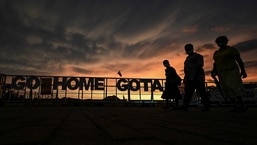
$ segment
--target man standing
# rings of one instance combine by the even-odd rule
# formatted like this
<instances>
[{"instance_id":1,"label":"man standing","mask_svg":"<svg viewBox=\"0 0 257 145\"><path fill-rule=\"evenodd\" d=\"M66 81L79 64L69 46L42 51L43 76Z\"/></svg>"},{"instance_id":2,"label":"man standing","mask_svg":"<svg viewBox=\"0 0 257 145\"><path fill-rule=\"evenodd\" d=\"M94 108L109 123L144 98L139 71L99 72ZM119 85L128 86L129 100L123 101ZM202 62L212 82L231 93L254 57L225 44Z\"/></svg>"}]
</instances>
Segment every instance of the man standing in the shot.
<instances>
[{"instance_id":1,"label":"man standing","mask_svg":"<svg viewBox=\"0 0 257 145\"><path fill-rule=\"evenodd\" d=\"M203 70L204 63L203 56L195 52L194 53L194 48L192 44L186 44L184 48L187 55L186 59L184 63L184 79L185 91L183 108L182 109L186 111L187 111L192 98L195 91L196 90L199 94L203 103L204 107L203 111L208 111L210 106L209 101L209 99L206 92L205 83L205 79L204 68Z\"/></svg>"}]
</instances>

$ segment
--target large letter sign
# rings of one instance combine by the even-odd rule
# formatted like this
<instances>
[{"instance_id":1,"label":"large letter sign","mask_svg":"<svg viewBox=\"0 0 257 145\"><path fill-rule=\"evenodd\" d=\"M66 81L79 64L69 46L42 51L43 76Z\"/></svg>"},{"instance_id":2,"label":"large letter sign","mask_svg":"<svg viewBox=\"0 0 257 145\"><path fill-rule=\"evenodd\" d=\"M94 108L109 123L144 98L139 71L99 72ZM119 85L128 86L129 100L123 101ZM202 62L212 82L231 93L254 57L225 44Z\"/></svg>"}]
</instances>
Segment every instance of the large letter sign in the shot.
<instances>
[{"instance_id":1,"label":"large letter sign","mask_svg":"<svg viewBox=\"0 0 257 145\"><path fill-rule=\"evenodd\" d=\"M35 89L39 87L40 85L40 79L39 81L38 77L32 76L33 77L29 77L26 82L26 86L30 89Z\"/></svg>"},{"instance_id":2,"label":"large letter sign","mask_svg":"<svg viewBox=\"0 0 257 145\"><path fill-rule=\"evenodd\" d=\"M58 89L58 86L61 85L62 86L62 90L66 90L66 85L67 77L62 77L62 81L59 81L59 77L54 77L54 81L53 88L54 90Z\"/></svg>"},{"instance_id":3,"label":"large letter sign","mask_svg":"<svg viewBox=\"0 0 257 145\"><path fill-rule=\"evenodd\" d=\"M67 85L70 90L76 90L79 86L79 80L77 78L73 77L72 77L67 81ZM74 84L71 83L74 82Z\"/></svg>"},{"instance_id":4,"label":"large letter sign","mask_svg":"<svg viewBox=\"0 0 257 145\"><path fill-rule=\"evenodd\" d=\"M156 89L160 89L158 90L163 91L163 88L160 83L159 80L155 79L154 80L152 87L152 90L155 91Z\"/></svg>"},{"instance_id":5,"label":"large letter sign","mask_svg":"<svg viewBox=\"0 0 257 145\"><path fill-rule=\"evenodd\" d=\"M91 77L87 78L83 77L49 77L46 79L45 77L27 76L14 76L12 79L11 83L11 87L16 90L21 89L37 89L40 87L42 87L47 90L47 93L51 92L52 89L57 91L59 86L63 90L77 90L77 89L81 90L85 89L86 90L92 89L90 90L105 90L105 87L110 87L104 82L109 82L104 78L95 78ZM116 86L118 90L123 91L137 91L141 89L142 87L145 91L149 91L150 88L152 92L153 91L157 89L161 91L163 90L163 88L160 82L160 80L156 79L148 79L120 78L122 79L117 79L117 81ZM43 90L43 95L45 90Z\"/></svg>"},{"instance_id":6,"label":"large letter sign","mask_svg":"<svg viewBox=\"0 0 257 145\"><path fill-rule=\"evenodd\" d=\"M129 90L133 91L137 91L140 90L141 86L140 83L144 83L143 84L144 91L149 91L148 89L148 85L150 82L151 88L150 86L151 90L151 91L155 91L156 89L160 89L158 90L163 91L163 87L161 85L160 81L157 79L152 80L148 79L142 79L136 80L138 79L132 79L130 80L128 79L123 78L118 80L116 85L117 89L121 91L125 91L129 89Z\"/></svg>"},{"instance_id":7,"label":"large letter sign","mask_svg":"<svg viewBox=\"0 0 257 145\"><path fill-rule=\"evenodd\" d=\"M16 77L12 79L12 82L11 87L18 90L19 89L24 89L26 84L25 82L25 78L22 76L16 76Z\"/></svg>"},{"instance_id":8,"label":"large letter sign","mask_svg":"<svg viewBox=\"0 0 257 145\"><path fill-rule=\"evenodd\" d=\"M138 80L134 79L132 79L129 83L130 90L134 91L138 91L140 88L140 82ZM134 83L135 85L136 86L133 85Z\"/></svg>"},{"instance_id":9,"label":"large letter sign","mask_svg":"<svg viewBox=\"0 0 257 145\"><path fill-rule=\"evenodd\" d=\"M26 79L25 77L21 76L16 76L16 77L12 79L12 85L11 83L12 88L19 90L17 89L25 89L25 87L29 88L30 89L35 89L39 87L40 85L40 81L38 77L32 76Z\"/></svg>"},{"instance_id":10,"label":"large letter sign","mask_svg":"<svg viewBox=\"0 0 257 145\"><path fill-rule=\"evenodd\" d=\"M128 86L127 81L128 83L127 79L119 79L117 83L117 87L119 89L117 90L124 91L128 90Z\"/></svg>"}]
</instances>

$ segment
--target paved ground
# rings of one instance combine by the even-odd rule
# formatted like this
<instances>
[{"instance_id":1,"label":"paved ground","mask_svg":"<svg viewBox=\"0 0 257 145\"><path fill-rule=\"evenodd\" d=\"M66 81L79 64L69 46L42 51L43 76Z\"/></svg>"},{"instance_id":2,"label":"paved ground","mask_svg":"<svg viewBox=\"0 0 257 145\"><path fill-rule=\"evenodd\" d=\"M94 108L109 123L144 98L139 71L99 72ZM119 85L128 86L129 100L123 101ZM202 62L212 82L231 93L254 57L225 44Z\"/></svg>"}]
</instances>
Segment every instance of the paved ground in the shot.
<instances>
[{"instance_id":1,"label":"paved ground","mask_svg":"<svg viewBox=\"0 0 257 145\"><path fill-rule=\"evenodd\" d=\"M233 113L227 112L232 108L226 107L213 107L211 112L203 112L198 108L192 108L187 112L175 110L166 110L159 107L95 107L85 107L87 106L73 107L69 106L63 107L43 107L15 106L11 107L4 106L0 108L0 144L3 145L257 145L257 107L251 107L247 112L241 113Z\"/></svg>"}]
</instances>

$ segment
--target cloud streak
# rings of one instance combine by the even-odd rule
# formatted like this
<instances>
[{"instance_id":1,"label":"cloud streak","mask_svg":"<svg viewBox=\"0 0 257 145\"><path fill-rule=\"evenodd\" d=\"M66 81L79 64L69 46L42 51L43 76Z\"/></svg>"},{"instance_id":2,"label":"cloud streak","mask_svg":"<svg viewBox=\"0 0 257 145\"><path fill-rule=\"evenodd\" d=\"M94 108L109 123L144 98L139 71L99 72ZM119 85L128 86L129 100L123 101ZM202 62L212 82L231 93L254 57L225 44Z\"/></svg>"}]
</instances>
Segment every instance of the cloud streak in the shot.
<instances>
[{"instance_id":1,"label":"cloud streak","mask_svg":"<svg viewBox=\"0 0 257 145\"><path fill-rule=\"evenodd\" d=\"M6 0L0 0L0 6L1 10L0 19L0 46L1 50L0 59L0 65L1 73L12 74L67 75L104 76L116 76L119 69L124 73L124 77L164 77L162 62L163 59L169 59L178 72L183 76L183 63L186 56L183 48L186 43L194 43L197 52L202 53L205 57L205 68L206 72L210 71L212 63L212 54L217 48L214 42L215 38L220 35L227 35L231 40L231 45L239 49L246 61L246 65L251 71L255 69L256 58L252 55L256 50L257 42L256 38L257 34L257 22L255 18L257 14L254 7L257 3L252 0L246 0L244 3L223 1L219 0L215 1L209 1L199 0L193 2L181 0L169 1L171 0L152 1L142 0L138 1L134 0L101 0L97 1L89 0L78 0L74 1L70 0L37 0L39 1L25 0L21 1L17 0L10 1Z\"/></svg>"}]
</instances>

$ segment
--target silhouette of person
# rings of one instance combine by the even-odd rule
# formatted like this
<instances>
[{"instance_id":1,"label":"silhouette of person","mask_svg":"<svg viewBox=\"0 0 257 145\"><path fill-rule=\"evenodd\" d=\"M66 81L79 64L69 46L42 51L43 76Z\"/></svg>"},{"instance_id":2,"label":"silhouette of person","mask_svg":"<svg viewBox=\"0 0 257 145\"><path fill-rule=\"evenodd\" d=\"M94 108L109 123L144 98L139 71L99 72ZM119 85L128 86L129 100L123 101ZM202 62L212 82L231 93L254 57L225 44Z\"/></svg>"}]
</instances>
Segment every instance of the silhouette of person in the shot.
<instances>
[{"instance_id":1,"label":"silhouette of person","mask_svg":"<svg viewBox=\"0 0 257 145\"><path fill-rule=\"evenodd\" d=\"M211 74L213 78L217 75L219 80L219 84L223 95L227 98L233 103L235 107L232 111L233 112L242 112L247 110L247 106L244 103L242 97L246 95L241 77L246 79L247 75L247 74L244 67L244 64L237 49L227 45L229 39L225 36L220 36L216 38L216 43L219 48L220 49L216 50L213 56L214 62L213 69Z\"/></svg>"},{"instance_id":2,"label":"silhouette of person","mask_svg":"<svg viewBox=\"0 0 257 145\"><path fill-rule=\"evenodd\" d=\"M163 64L166 69L165 68L165 73L166 79L164 91L161 97L166 100L165 101L166 106L163 108L168 109L170 107L170 103L169 105L170 99L174 99L175 101L175 106L172 108L174 109L178 108L179 102L179 100L181 97L180 91L178 87L179 86L181 85L181 79L178 75L176 71L172 66L171 68L169 61L164 59Z\"/></svg>"},{"instance_id":3,"label":"silhouette of person","mask_svg":"<svg viewBox=\"0 0 257 145\"><path fill-rule=\"evenodd\" d=\"M210 107L209 100L206 90L205 85L205 76L203 67L204 65L204 60L202 55L198 53L194 52L194 48L192 44L187 44L184 46L185 50L185 51L188 56L186 58L184 62L184 74L185 74L183 83L184 81L185 88L184 100L182 109L186 111L187 111L192 98L195 91L197 91L200 97L204 107L203 111L208 111Z\"/></svg>"}]
</instances>

